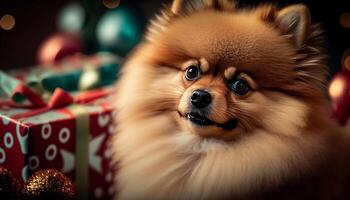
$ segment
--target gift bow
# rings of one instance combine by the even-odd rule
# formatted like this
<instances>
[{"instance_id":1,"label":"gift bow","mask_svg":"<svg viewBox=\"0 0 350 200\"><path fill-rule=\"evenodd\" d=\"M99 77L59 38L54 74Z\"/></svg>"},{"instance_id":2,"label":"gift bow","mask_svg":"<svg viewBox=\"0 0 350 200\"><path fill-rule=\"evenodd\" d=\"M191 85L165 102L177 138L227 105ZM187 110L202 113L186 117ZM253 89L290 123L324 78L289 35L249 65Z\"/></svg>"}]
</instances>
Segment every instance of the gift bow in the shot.
<instances>
[{"instance_id":1,"label":"gift bow","mask_svg":"<svg viewBox=\"0 0 350 200\"><path fill-rule=\"evenodd\" d=\"M7 99L5 100L0 100L0 107L5 105L11 107L15 107L37 109L27 114L15 116L18 120L21 117L27 117L44 112L51 109L55 109L64 107L74 103L87 103L107 95L109 93L103 89L97 89L84 92L80 92L79 95L74 98L73 99L72 95L59 87L54 87L52 94L47 91L41 91L40 89L31 87L23 82L0 70L0 97ZM44 100L45 95L49 97L48 101Z\"/></svg>"},{"instance_id":2,"label":"gift bow","mask_svg":"<svg viewBox=\"0 0 350 200\"><path fill-rule=\"evenodd\" d=\"M31 107L36 109L23 113L17 114L11 117L14 119L18 119L32 116L49 111L49 110L61 108L74 104L74 103L79 104L84 104L90 102L108 95L109 91L102 89L98 89L86 92L81 93L74 98L71 94L60 88L56 88L47 103L43 98L28 87L23 84L20 84L15 88L13 96L20 95L24 96L29 102Z\"/></svg>"}]
</instances>

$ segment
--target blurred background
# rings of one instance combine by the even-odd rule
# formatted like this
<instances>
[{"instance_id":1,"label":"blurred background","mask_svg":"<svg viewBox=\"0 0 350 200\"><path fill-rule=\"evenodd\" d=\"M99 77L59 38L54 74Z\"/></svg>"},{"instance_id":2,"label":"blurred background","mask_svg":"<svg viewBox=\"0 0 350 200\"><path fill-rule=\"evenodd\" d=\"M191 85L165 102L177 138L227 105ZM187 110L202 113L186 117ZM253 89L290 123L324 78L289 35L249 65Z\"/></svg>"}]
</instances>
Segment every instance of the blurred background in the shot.
<instances>
[{"instance_id":1,"label":"blurred background","mask_svg":"<svg viewBox=\"0 0 350 200\"><path fill-rule=\"evenodd\" d=\"M53 59L59 59L67 54L78 52L90 54L100 51L108 51L125 56L140 39L149 18L153 16L163 4L170 3L166 0L82 0L78 1L64 0L32 0L28 1L18 0L0 0L0 69L7 69L22 68L48 62ZM350 57L346 58L350 44L350 0L321 1L317 0L272 0L268 1L248 0L240 0L239 6L248 7L267 2L273 2L282 6L294 3L304 3L310 8L314 22L321 23L326 31L328 53L330 56L329 65L333 75L343 67L349 67ZM56 52L50 52L48 49L57 48Z\"/></svg>"}]
</instances>

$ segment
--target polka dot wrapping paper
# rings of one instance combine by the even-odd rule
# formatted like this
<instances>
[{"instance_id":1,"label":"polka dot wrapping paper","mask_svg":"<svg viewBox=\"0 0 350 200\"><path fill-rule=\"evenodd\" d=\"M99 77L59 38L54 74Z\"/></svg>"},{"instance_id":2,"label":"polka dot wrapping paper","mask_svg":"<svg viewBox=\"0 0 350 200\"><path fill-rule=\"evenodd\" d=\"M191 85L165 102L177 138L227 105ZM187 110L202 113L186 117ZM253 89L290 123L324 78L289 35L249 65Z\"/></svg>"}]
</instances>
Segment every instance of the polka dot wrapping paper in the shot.
<instances>
[{"instance_id":1,"label":"polka dot wrapping paper","mask_svg":"<svg viewBox=\"0 0 350 200\"><path fill-rule=\"evenodd\" d=\"M22 114L32 112L32 109L11 107L4 105L0 108L0 165L10 170L19 181L26 182L29 176L39 170L44 169L56 169L62 172L74 182L76 186L79 199L110 199L115 192L112 183L113 173L110 158L111 154L107 147L107 142L110 136L114 133L113 116L115 114L109 102L110 97L106 96L87 103L75 103L61 108L49 110L38 114L16 119L12 116L26 116ZM84 93L89 97L88 92Z\"/></svg>"}]
</instances>

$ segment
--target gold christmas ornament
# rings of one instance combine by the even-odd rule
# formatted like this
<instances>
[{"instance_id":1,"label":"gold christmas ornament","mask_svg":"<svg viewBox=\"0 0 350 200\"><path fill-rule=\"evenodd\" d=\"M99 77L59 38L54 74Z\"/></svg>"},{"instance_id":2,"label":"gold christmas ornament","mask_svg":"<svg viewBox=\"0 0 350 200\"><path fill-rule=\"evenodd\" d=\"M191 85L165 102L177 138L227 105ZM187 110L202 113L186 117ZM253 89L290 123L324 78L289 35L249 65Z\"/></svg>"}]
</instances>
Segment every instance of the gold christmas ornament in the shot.
<instances>
[{"instance_id":1,"label":"gold christmas ornament","mask_svg":"<svg viewBox=\"0 0 350 200\"><path fill-rule=\"evenodd\" d=\"M56 170L51 169L47 170L42 170L37 172L30 177L27 183L23 189L23 193L24 199L29 200L71 200L75 199L75 191L73 185L69 179L60 172Z\"/></svg>"}]
</instances>

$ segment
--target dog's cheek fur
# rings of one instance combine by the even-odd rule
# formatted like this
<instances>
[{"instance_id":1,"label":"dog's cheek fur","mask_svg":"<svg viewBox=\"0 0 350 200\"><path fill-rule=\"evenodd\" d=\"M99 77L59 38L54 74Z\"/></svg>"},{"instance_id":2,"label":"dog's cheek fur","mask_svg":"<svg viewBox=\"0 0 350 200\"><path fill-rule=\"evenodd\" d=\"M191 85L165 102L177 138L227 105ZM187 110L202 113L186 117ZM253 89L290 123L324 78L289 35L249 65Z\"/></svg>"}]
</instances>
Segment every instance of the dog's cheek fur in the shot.
<instances>
[{"instance_id":1,"label":"dog's cheek fur","mask_svg":"<svg viewBox=\"0 0 350 200\"><path fill-rule=\"evenodd\" d=\"M310 110L306 104L293 98L289 97L285 95L276 93L271 93L273 94L269 94L270 97L265 106L264 112L261 118L264 128L270 132L286 136L299 136L304 133L299 131L306 128Z\"/></svg>"},{"instance_id":2,"label":"dog's cheek fur","mask_svg":"<svg viewBox=\"0 0 350 200\"><path fill-rule=\"evenodd\" d=\"M278 134L286 136L299 136L300 132L299 130L305 128L310 111L308 105L296 99L281 93L270 91L266 92L254 91L252 94L245 98L233 97L234 101L229 108L238 118L244 129L245 134L249 135L257 129L263 129L275 134Z\"/></svg>"},{"instance_id":3,"label":"dog's cheek fur","mask_svg":"<svg viewBox=\"0 0 350 200\"><path fill-rule=\"evenodd\" d=\"M122 72L122 77L118 84L123 87L117 87L118 94L118 100L115 104L119 111L118 117L122 118L127 117L137 117L150 115L162 111L176 110L176 106L184 90L183 86L179 84L181 79L177 70L165 67L150 66L143 64L143 60L138 60L135 62L127 63L130 67L125 67Z\"/></svg>"}]
</instances>

